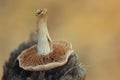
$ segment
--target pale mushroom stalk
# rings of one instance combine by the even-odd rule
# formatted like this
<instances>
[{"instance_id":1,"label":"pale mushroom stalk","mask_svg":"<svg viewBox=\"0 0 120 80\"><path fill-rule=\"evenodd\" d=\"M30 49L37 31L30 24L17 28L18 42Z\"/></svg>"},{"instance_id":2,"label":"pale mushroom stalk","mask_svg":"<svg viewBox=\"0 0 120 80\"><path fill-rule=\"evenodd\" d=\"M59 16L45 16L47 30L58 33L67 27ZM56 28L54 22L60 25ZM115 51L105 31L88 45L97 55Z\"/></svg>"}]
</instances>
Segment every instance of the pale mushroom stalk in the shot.
<instances>
[{"instance_id":1,"label":"pale mushroom stalk","mask_svg":"<svg viewBox=\"0 0 120 80\"><path fill-rule=\"evenodd\" d=\"M42 9L44 10L38 10L36 14L37 18L38 16L37 25L38 39L37 48L38 52L36 53L39 55L47 55L52 51L52 47L51 43L52 41L49 35L49 33L47 27L47 9Z\"/></svg>"}]
</instances>

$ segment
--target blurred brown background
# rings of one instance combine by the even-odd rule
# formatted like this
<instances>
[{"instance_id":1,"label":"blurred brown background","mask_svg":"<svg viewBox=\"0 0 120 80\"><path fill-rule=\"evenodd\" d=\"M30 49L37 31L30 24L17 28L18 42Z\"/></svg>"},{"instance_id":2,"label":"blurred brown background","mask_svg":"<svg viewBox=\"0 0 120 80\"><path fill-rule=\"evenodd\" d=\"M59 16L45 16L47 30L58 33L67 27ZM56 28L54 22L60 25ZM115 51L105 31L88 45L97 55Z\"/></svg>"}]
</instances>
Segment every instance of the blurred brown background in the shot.
<instances>
[{"instance_id":1,"label":"blurred brown background","mask_svg":"<svg viewBox=\"0 0 120 80\"><path fill-rule=\"evenodd\" d=\"M87 75L86 80L120 80L120 0L0 0L0 77L2 77L2 71L3 71L2 67L5 61L9 59L10 52L18 48L19 44L23 42L26 42L29 38L30 33L35 31L36 29L36 18L34 14L38 8L40 9L45 8L49 9L48 10L49 15L48 26L50 34L53 40L66 40L70 41L73 45L74 50L79 54L79 61L83 63L88 70L88 74Z\"/></svg>"}]
</instances>

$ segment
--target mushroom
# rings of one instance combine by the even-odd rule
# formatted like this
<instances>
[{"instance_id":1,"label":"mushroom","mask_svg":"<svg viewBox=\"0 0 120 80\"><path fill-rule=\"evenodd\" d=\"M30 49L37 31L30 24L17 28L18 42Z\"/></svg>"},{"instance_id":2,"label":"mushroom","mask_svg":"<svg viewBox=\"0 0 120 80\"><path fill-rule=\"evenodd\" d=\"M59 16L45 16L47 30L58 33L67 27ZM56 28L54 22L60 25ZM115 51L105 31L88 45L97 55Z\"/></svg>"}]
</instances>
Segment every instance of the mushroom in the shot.
<instances>
[{"instance_id":1,"label":"mushroom","mask_svg":"<svg viewBox=\"0 0 120 80\"><path fill-rule=\"evenodd\" d=\"M58 67L62 66L67 63L68 59L73 53L73 51L71 43L66 41L52 41L48 32L47 25L47 9L43 9L41 10L37 10L36 17L37 15L37 33L38 39L37 37L38 41L37 44L35 44L29 48L21 52L19 56L18 55L17 59L19 62L19 66L25 70L32 71L39 71L48 70Z\"/></svg>"}]
</instances>

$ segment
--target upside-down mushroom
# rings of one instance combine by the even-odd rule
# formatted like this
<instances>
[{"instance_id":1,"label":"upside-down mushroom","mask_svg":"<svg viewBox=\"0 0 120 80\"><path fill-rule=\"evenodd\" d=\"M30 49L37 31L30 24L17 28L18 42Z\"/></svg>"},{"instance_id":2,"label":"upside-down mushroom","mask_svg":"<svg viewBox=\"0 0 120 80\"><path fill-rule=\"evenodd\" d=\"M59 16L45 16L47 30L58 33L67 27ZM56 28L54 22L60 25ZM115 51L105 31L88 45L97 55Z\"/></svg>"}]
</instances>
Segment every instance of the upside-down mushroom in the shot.
<instances>
[{"instance_id":1,"label":"upside-down mushroom","mask_svg":"<svg viewBox=\"0 0 120 80\"><path fill-rule=\"evenodd\" d=\"M25 50L21 52L17 59L18 59L19 63L19 66L25 70L34 71L39 71L48 70L58 67L62 66L67 63L68 59L73 52L72 46L71 43L70 43L66 41L52 41L48 32L47 25L47 9L41 9L43 10L38 10L36 14L37 18L37 26L38 40L37 44L36 44Z\"/></svg>"}]
</instances>

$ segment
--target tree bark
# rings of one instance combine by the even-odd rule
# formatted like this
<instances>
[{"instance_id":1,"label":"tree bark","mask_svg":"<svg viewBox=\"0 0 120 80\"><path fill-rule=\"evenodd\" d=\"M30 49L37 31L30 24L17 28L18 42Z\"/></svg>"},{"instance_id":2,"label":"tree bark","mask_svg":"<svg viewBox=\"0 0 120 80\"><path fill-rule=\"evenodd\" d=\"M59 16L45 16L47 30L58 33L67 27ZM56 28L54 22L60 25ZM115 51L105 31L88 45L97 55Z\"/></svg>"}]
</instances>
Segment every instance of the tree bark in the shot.
<instances>
[{"instance_id":1,"label":"tree bark","mask_svg":"<svg viewBox=\"0 0 120 80\"><path fill-rule=\"evenodd\" d=\"M70 57L67 63L63 66L56 68L46 71L36 71L38 72L30 71L26 71L19 67L18 60L17 62L17 57L21 52L22 51L37 43L36 41L29 41L28 43L24 43L20 45L18 49L11 53L11 55L9 59L5 64L3 68L4 69L2 80L84 80L85 78L86 73L86 69L80 64L76 61L78 61L78 57L76 53L70 56Z\"/></svg>"}]
</instances>

